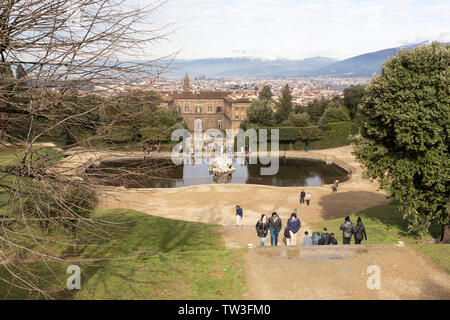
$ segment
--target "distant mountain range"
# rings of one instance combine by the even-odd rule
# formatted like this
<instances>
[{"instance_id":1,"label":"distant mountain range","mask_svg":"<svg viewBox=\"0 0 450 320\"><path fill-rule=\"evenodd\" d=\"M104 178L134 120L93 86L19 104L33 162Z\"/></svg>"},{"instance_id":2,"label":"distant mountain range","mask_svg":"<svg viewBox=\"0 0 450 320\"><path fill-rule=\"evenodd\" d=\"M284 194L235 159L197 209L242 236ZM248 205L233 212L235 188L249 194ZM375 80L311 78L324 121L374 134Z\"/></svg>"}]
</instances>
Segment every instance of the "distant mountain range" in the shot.
<instances>
[{"instance_id":1,"label":"distant mountain range","mask_svg":"<svg viewBox=\"0 0 450 320\"><path fill-rule=\"evenodd\" d=\"M299 77L370 77L379 72L381 67L387 59L393 56L401 49L409 50L422 45L426 45L432 43L428 41L420 43L381 50L356 56L351 58L339 61L335 59L324 57L314 57L301 60L253 58L248 57L234 58L218 58L189 60L177 59L172 62L168 71L164 76L169 77L183 77L187 71L192 78L202 76L214 78L238 76L243 77L274 78Z\"/></svg>"}]
</instances>

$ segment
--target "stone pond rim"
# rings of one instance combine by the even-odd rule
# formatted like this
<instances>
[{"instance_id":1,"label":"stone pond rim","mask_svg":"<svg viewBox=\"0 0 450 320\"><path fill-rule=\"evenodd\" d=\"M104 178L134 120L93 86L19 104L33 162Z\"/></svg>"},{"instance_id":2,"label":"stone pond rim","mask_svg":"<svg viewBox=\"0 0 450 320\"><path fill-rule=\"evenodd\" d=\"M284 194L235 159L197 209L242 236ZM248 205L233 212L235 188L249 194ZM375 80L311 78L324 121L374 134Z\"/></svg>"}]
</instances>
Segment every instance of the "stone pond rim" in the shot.
<instances>
[{"instance_id":1,"label":"stone pond rim","mask_svg":"<svg viewBox=\"0 0 450 320\"><path fill-rule=\"evenodd\" d=\"M220 184L234 184L261 185L280 187L317 187L332 184L336 178L341 182L349 180L353 173L351 168L345 168L345 163L336 163L327 159L311 156L279 156L280 169L275 176L261 176L254 172L263 166L259 163L251 165L247 163L239 163L239 159L232 159L238 170L229 177L216 177L207 171L208 164L193 165L189 163L166 170L171 171L168 177L161 177L144 181L142 176L137 177L138 172L134 178L130 173L124 178L104 181L92 179L92 183L99 185L131 188L129 189L179 188L199 185ZM171 161L166 155L157 155L141 156L112 156L87 164L82 175L89 180L94 174L101 179L101 174L107 170L110 175L115 169L119 169L124 167L142 169L142 165L146 161L156 162ZM209 158L210 162L215 158Z\"/></svg>"}]
</instances>

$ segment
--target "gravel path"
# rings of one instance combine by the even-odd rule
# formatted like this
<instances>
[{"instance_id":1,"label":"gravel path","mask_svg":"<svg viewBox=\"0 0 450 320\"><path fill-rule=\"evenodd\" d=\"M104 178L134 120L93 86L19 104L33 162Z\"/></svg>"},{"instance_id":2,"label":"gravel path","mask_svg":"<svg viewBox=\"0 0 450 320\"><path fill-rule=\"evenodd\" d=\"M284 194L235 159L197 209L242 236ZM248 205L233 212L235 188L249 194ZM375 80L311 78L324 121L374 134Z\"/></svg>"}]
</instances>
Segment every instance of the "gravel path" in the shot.
<instances>
[{"instance_id":1,"label":"gravel path","mask_svg":"<svg viewBox=\"0 0 450 320\"><path fill-rule=\"evenodd\" d=\"M268 248L250 249L246 255L247 275L247 280L249 291L248 299L342 299L346 300L365 299L450 299L450 275L443 269L436 265L429 259L414 249L409 247L355 248L336 248L304 249ZM369 290L366 285L368 277L367 266L376 265L380 267L381 290Z\"/></svg>"}]
</instances>

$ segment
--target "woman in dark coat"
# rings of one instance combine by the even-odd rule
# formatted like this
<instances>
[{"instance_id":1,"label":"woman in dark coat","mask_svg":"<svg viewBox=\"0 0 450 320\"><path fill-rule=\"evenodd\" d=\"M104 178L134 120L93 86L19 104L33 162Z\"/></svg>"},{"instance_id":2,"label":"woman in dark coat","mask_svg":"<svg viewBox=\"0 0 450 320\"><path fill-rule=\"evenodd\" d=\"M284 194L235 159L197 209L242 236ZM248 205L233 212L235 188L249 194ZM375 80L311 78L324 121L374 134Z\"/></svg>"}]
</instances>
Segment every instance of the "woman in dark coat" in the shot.
<instances>
[{"instance_id":1,"label":"woman in dark coat","mask_svg":"<svg viewBox=\"0 0 450 320\"><path fill-rule=\"evenodd\" d=\"M261 214L261 219L257 222L256 227L256 231L259 238L260 236L261 246L262 247L263 247L265 243L265 239L267 235L269 227L269 223L267 218L265 214Z\"/></svg>"},{"instance_id":2,"label":"woman in dark coat","mask_svg":"<svg viewBox=\"0 0 450 320\"><path fill-rule=\"evenodd\" d=\"M367 237L364 225L363 226L362 219L359 217L358 216L356 227L355 225L354 230L355 244L360 244L364 237L367 242Z\"/></svg>"}]
</instances>

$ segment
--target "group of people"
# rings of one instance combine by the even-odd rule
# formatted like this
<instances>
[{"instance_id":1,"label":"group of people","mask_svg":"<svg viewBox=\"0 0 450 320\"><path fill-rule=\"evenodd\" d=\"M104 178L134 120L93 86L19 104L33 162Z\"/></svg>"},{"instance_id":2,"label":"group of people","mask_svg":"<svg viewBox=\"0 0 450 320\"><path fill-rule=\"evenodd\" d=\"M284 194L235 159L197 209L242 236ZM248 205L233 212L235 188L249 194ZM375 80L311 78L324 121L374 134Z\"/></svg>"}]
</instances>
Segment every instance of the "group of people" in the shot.
<instances>
[{"instance_id":1,"label":"group of people","mask_svg":"<svg viewBox=\"0 0 450 320\"><path fill-rule=\"evenodd\" d=\"M306 194L304 190L302 190L300 194L300 200L299 198L300 204L305 204L305 199L306 201L306 205L309 206L311 201L311 194L309 192L307 193Z\"/></svg>"},{"instance_id":2,"label":"group of people","mask_svg":"<svg viewBox=\"0 0 450 320\"><path fill-rule=\"evenodd\" d=\"M159 144L153 144L149 145L144 145L142 149L142 150L144 153L145 154L150 154L150 152L154 152L159 153L160 148Z\"/></svg>"},{"instance_id":3,"label":"group of people","mask_svg":"<svg viewBox=\"0 0 450 320\"><path fill-rule=\"evenodd\" d=\"M265 244L266 238L270 231L271 246L278 246L278 238L283 226L281 219L276 212L273 212L271 217L267 218L266 214L262 214L255 227L257 235L260 239L260 244L262 248ZM352 223L349 216L346 216L344 222L340 227L343 233L343 245L349 245L353 236L354 238L355 244L361 244L363 239L367 240L367 236L365 228L360 217L359 216L356 225ZM311 236L310 236L308 231L305 231L301 246L324 245L338 245L338 241L335 237L334 233L328 233L327 228L324 228L322 232L313 232ZM294 211L287 220L283 235L283 239L287 247L288 246L296 246L297 235L301 227L301 222L296 213ZM238 204L236 207L236 225L240 226L243 216L243 210Z\"/></svg>"}]
</instances>

